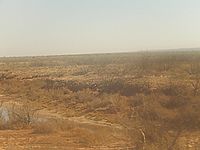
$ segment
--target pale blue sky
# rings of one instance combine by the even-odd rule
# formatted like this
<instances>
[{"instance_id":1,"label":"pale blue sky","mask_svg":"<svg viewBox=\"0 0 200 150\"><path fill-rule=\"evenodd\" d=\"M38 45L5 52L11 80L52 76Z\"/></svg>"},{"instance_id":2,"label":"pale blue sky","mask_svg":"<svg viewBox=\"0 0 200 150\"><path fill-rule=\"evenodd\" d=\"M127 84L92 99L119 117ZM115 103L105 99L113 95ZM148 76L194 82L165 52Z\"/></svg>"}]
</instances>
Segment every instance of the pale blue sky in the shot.
<instances>
[{"instance_id":1,"label":"pale blue sky","mask_svg":"<svg viewBox=\"0 0 200 150\"><path fill-rule=\"evenodd\" d=\"M200 47L200 0L0 0L0 56L38 55L59 54L82 53L118 52L129 51L153 49L185 48L188 47Z\"/></svg>"}]
</instances>

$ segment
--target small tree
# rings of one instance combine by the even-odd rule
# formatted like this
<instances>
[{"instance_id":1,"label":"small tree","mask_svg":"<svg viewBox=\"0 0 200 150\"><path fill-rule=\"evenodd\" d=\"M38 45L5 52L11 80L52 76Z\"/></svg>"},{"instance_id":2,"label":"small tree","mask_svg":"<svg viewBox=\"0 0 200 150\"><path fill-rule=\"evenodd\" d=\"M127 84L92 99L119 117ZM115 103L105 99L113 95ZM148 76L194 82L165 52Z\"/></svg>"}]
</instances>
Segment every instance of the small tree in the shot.
<instances>
[{"instance_id":1,"label":"small tree","mask_svg":"<svg viewBox=\"0 0 200 150\"><path fill-rule=\"evenodd\" d=\"M12 122L17 122L21 124L29 125L33 122L36 117L36 113L39 109L34 108L34 105L27 101L27 102L22 105L19 105L13 104L10 110L9 111L9 120L12 124Z\"/></svg>"},{"instance_id":2,"label":"small tree","mask_svg":"<svg viewBox=\"0 0 200 150\"><path fill-rule=\"evenodd\" d=\"M192 90L193 88L193 94L196 96L200 90L200 76L198 76L194 77L194 78L191 82Z\"/></svg>"}]
</instances>

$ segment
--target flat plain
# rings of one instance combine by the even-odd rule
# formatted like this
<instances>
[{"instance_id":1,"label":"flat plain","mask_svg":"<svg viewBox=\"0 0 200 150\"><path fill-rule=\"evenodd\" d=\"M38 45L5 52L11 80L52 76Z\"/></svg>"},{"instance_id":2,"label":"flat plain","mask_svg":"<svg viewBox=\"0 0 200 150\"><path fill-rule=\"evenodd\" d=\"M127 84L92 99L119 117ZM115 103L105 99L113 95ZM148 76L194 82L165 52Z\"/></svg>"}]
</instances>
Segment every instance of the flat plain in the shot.
<instances>
[{"instance_id":1,"label":"flat plain","mask_svg":"<svg viewBox=\"0 0 200 150\"><path fill-rule=\"evenodd\" d=\"M134 150L188 150L200 150L200 51L157 51L151 52L147 52L104 54L74 55L29 57L10 57L0 58L0 145L0 149L98 149L107 150L111 149Z\"/></svg>"}]
</instances>

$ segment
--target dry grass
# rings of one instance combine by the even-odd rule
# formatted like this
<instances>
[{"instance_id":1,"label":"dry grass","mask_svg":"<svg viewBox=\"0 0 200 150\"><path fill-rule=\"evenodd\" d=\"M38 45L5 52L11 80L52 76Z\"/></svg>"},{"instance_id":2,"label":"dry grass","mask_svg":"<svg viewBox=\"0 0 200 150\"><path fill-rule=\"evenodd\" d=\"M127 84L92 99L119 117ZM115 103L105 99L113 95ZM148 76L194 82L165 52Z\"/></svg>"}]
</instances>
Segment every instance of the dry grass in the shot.
<instances>
[{"instance_id":1,"label":"dry grass","mask_svg":"<svg viewBox=\"0 0 200 150\"><path fill-rule=\"evenodd\" d=\"M32 124L33 130L33 134L50 134L55 132L56 131L56 127L55 124L54 124L51 122L39 122L35 123L33 126Z\"/></svg>"},{"instance_id":2,"label":"dry grass","mask_svg":"<svg viewBox=\"0 0 200 150\"><path fill-rule=\"evenodd\" d=\"M12 108L10 114L10 121L5 125L1 119L0 124L0 128L5 129L21 129L28 126L33 128L33 133L38 134L68 133L80 138L78 142L83 146L104 145L108 144L109 140L105 141L106 138L117 143L119 139L126 143L130 143L138 149L165 149L170 150L179 148L181 144L188 144L180 141L185 134L199 133L200 115L199 109L200 105L199 99L200 97L199 76L200 52L153 52L151 53L144 53L122 54L100 55L55 56L49 57L17 58L0 58L0 88L2 94L12 96L13 100L24 105L20 108ZM116 124L122 126L122 129L102 130L96 125L67 122L61 117L79 117L82 116L89 120L95 121L106 124ZM59 114L61 118L44 122L34 122L35 114L35 110L32 106L38 109L46 109L54 112L55 116Z\"/></svg>"}]
</instances>

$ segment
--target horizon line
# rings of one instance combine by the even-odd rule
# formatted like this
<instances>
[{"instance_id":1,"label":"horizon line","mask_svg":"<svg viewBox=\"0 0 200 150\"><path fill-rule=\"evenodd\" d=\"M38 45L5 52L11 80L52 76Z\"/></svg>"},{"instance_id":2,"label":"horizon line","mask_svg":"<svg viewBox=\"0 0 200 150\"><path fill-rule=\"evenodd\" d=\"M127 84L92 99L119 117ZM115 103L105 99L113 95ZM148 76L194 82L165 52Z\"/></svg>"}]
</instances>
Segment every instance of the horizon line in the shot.
<instances>
[{"instance_id":1,"label":"horizon line","mask_svg":"<svg viewBox=\"0 0 200 150\"><path fill-rule=\"evenodd\" d=\"M130 51L125 51L113 52L115 51L111 52L96 52L76 53L60 54L49 54L33 55L35 54L31 55L16 55L4 56L0 56L0 58L15 58L32 57L45 57L62 56L70 56L87 55L93 55L110 54L117 54L130 53L147 52L158 52L175 51L200 51L200 47L194 47L192 48L165 48L161 49L163 48L157 49L145 49Z\"/></svg>"}]
</instances>

